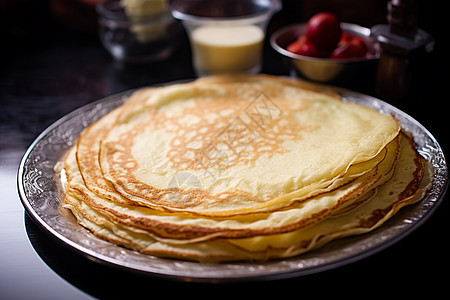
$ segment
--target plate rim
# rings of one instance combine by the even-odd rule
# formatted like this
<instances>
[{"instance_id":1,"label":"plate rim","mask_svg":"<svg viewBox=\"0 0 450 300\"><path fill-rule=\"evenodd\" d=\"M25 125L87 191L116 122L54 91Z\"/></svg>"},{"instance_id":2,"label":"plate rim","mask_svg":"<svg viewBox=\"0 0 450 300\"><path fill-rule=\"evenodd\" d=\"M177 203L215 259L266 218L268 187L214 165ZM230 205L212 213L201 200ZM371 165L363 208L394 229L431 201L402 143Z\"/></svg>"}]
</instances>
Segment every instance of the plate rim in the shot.
<instances>
[{"instance_id":1,"label":"plate rim","mask_svg":"<svg viewBox=\"0 0 450 300\"><path fill-rule=\"evenodd\" d=\"M109 111L124 102L128 96L137 90L146 87L141 87L127 90L105 97L84 105L59 118L38 135L25 152L20 162L17 174L17 187L20 199L27 213L37 225L63 245L90 259L100 263L141 274L174 280L186 280L198 282L228 282L283 279L304 276L332 269L364 259L389 247L401 240L425 223L442 203L448 187L448 166L446 158L441 146L428 129L415 119L403 111L384 101L374 97L347 89L338 87L331 87L342 96L344 101L352 102L352 96L363 100L362 105L372 107L367 101L377 105L396 115L400 115L417 127L438 147L439 152L443 157L444 169L444 182L438 196L430 207L426 210L424 215L396 235L390 237L382 243L341 259L310 267L269 272L239 274L239 272L222 276L216 276L188 273L184 274L166 270L151 271L124 264L119 260L111 258L83 246L58 231L39 215L27 197L24 186L24 175L26 163L37 146L48 134L73 118L79 117L84 112L92 111L94 108L107 104L115 103ZM256 265L267 264L268 262L260 263L231 263L241 265ZM178 260L180 263L199 264L203 263ZM159 86L172 84L180 82L176 81L152 86ZM276 262L295 260L295 258L271 261ZM158 260L175 260L160 258L154 258ZM350 238L357 239L358 235ZM92 120L88 125L96 121ZM137 253L139 255L148 255ZM83 126L82 130L87 126Z\"/></svg>"}]
</instances>

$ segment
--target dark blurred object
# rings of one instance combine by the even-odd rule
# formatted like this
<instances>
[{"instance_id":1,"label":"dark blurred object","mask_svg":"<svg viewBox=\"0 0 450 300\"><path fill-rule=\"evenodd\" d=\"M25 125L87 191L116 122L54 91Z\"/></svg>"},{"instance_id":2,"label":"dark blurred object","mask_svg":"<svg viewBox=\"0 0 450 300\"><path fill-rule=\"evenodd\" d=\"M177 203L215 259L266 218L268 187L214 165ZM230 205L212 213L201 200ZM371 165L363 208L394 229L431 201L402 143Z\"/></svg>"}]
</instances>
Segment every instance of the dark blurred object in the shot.
<instances>
[{"instance_id":1,"label":"dark blurred object","mask_svg":"<svg viewBox=\"0 0 450 300\"><path fill-rule=\"evenodd\" d=\"M103 2L105 0L49 0L50 10L57 21L69 29L77 31L92 32L96 30L97 26L97 15L95 10L95 6L99 3Z\"/></svg>"},{"instance_id":2,"label":"dark blurred object","mask_svg":"<svg viewBox=\"0 0 450 300\"><path fill-rule=\"evenodd\" d=\"M372 33L376 36L382 50L378 65L377 78L377 96L390 102L400 107L405 106L415 92L414 87L419 79L419 72L423 69L423 65L426 60L426 54L432 51L434 47L434 40L432 36L426 32L418 28L418 8L416 0L392 0L388 6L389 10L387 20L388 18L389 25L377 25L372 28Z\"/></svg>"},{"instance_id":3,"label":"dark blurred object","mask_svg":"<svg viewBox=\"0 0 450 300\"><path fill-rule=\"evenodd\" d=\"M413 39L417 32L418 20L418 6L415 0L394 0L388 3L388 9L389 12L387 17L389 25L389 31L393 34L405 37L409 39Z\"/></svg>"},{"instance_id":4,"label":"dark blurred object","mask_svg":"<svg viewBox=\"0 0 450 300\"><path fill-rule=\"evenodd\" d=\"M97 15L95 11L95 5L104 0L0 0L0 34L2 37L2 44L9 46L10 43L23 42L41 42L49 40L56 36L60 37L66 34L87 34L92 35L97 33Z\"/></svg>"},{"instance_id":5,"label":"dark blurred object","mask_svg":"<svg viewBox=\"0 0 450 300\"><path fill-rule=\"evenodd\" d=\"M185 0L179 1L174 0L170 1L171 9L187 15L190 15L198 17L221 18L226 18L231 16L235 17L239 17L262 13L266 8L267 4L263 3L252 3L248 1L236 0L218 0L214 1L206 0Z\"/></svg>"},{"instance_id":6,"label":"dark blurred object","mask_svg":"<svg viewBox=\"0 0 450 300\"><path fill-rule=\"evenodd\" d=\"M15 40L26 39L43 34L49 26L50 20L50 14L48 10L47 0L0 0L0 31L3 41Z\"/></svg>"},{"instance_id":7,"label":"dark blurred object","mask_svg":"<svg viewBox=\"0 0 450 300\"><path fill-rule=\"evenodd\" d=\"M283 5L297 5L297 9L293 8L288 10L290 16L296 17L296 22L305 22L316 13L325 11L333 13L339 18L341 22L354 23L366 27L370 27L377 24L386 22L387 0L318 0L311 0L291 1L284 1Z\"/></svg>"}]
</instances>

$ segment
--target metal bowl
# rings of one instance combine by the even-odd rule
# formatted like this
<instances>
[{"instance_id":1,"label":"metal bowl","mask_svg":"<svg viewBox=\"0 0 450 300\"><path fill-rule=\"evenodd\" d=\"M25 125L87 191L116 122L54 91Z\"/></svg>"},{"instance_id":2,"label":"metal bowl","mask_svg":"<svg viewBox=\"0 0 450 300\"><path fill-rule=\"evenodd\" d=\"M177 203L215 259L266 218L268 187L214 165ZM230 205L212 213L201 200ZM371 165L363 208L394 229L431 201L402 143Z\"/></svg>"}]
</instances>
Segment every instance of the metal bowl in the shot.
<instances>
[{"instance_id":1,"label":"metal bowl","mask_svg":"<svg viewBox=\"0 0 450 300\"><path fill-rule=\"evenodd\" d=\"M368 47L368 55L362 58L350 59L342 59L320 58L299 55L286 50L286 47L300 36L305 34L307 23L291 25L280 29L272 35L270 41L271 45L274 49L285 57L289 59L292 65L299 74L311 80L327 83L336 82L349 82L367 74L375 72L376 68L376 63L379 57L379 48L375 38L371 36L371 29L354 24L341 22L341 27L343 31L352 35L357 36L363 39Z\"/></svg>"}]
</instances>

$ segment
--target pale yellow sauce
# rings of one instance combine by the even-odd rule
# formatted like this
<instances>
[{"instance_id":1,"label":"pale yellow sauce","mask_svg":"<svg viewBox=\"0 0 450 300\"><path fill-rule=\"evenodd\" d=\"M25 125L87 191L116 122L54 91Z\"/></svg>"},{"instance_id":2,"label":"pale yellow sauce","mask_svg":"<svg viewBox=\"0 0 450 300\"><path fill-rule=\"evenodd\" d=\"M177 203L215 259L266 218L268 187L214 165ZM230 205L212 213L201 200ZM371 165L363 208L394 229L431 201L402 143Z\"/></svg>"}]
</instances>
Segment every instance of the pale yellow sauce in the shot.
<instances>
[{"instance_id":1,"label":"pale yellow sauce","mask_svg":"<svg viewBox=\"0 0 450 300\"><path fill-rule=\"evenodd\" d=\"M194 29L192 33L192 43L193 47L194 63L197 68L203 72L216 74L219 73L231 73L245 71L250 69L260 64L261 59L262 45L264 37L264 33L261 28L253 25L247 25L245 26L222 27L210 26L204 26Z\"/></svg>"}]
</instances>

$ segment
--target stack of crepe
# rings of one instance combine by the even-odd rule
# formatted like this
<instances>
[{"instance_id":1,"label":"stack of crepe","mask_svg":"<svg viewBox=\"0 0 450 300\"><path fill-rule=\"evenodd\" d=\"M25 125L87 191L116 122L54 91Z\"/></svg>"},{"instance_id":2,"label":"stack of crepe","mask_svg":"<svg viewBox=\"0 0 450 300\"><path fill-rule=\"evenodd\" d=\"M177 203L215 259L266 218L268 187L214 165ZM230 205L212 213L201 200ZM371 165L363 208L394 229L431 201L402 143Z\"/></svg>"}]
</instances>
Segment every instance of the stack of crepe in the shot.
<instances>
[{"instance_id":1,"label":"stack of crepe","mask_svg":"<svg viewBox=\"0 0 450 300\"><path fill-rule=\"evenodd\" d=\"M338 238L368 232L378 227L403 207L419 200L424 196L430 183L430 172L426 162L416 151L411 135L403 131L395 118L359 104L344 102L332 90L300 81L264 75L209 76L192 82L138 90L125 103L85 129L64 159L65 188L64 207L72 211L78 222L99 237L125 247L156 256L211 262L249 260L263 260L296 256Z\"/></svg>"}]
</instances>

